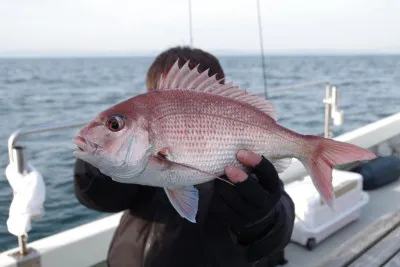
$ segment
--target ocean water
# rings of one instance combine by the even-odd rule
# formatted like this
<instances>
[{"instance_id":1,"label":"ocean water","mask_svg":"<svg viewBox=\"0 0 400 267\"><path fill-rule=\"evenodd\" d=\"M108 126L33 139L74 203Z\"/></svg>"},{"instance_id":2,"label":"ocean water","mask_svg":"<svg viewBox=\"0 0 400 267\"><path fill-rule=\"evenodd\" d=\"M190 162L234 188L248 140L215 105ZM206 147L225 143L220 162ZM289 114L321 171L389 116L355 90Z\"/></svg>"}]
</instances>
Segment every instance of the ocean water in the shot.
<instances>
[{"instance_id":1,"label":"ocean water","mask_svg":"<svg viewBox=\"0 0 400 267\"><path fill-rule=\"evenodd\" d=\"M145 91L145 74L153 58L82 58L60 59L0 59L0 119L2 123L0 137L0 251L17 246L17 239L8 233L6 223L12 192L4 173L8 162L7 139L12 132L20 128L51 125L61 123L77 123L91 120L98 112L124 99ZM344 125L331 128L335 135L349 131L400 111L400 56L391 56L297 56L267 57L267 84L269 89L316 81L329 81L340 89L340 106L344 111ZM33 222L33 228L29 234L29 241L33 241L102 217L110 215L93 211L79 204L73 193L73 169L74 159L72 153L74 149L71 139L79 129L73 129L39 134L23 138L20 143L27 147L26 152L30 163L36 167L44 177L47 189L45 206L46 214L42 220ZM277 109L279 122L283 125L301 133L322 135L324 124L324 107L322 101L326 90L322 85L308 87L269 95ZM240 57L219 57L227 78L253 92L264 92L260 56L242 56Z\"/></svg>"}]
</instances>

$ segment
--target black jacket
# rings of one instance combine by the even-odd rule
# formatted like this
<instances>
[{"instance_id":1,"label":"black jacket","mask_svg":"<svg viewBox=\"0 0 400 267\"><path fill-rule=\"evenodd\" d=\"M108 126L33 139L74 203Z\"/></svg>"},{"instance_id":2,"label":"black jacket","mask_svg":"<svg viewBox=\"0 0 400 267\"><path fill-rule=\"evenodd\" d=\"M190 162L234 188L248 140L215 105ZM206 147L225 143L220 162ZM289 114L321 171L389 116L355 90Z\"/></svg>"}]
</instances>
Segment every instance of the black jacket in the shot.
<instances>
[{"instance_id":1,"label":"black jacket","mask_svg":"<svg viewBox=\"0 0 400 267\"><path fill-rule=\"evenodd\" d=\"M110 246L107 262L112 267L218 267L250 267L275 266L280 260L282 251L289 242L293 227L294 215L294 206L292 200L285 192L277 205L274 213L270 215L272 224L269 231L256 242L260 243L259 247L253 246L264 254L264 257L257 262L251 263L246 260L245 252L247 247L238 244L228 227L220 223L210 215L207 208L212 206L211 198L213 186L212 182L199 185L199 217L198 222L194 224L181 217L173 208L162 188L150 187L131 184L124 184L115 182L103 174L96 168L78 159L75 166L74 185L75 194L81 203L91 209L103 212L116 212L125 211L116 230Z\"/></svg>"}]
</instances>

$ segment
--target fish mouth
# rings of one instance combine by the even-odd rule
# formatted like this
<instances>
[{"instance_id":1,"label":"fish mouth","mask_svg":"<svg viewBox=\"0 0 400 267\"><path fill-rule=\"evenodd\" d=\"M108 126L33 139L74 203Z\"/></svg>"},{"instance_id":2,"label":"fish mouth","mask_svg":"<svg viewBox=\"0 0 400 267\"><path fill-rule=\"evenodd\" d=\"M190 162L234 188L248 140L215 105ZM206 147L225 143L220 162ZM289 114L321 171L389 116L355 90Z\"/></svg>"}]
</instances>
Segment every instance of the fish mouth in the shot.
<instances>
[{"instance_id":1,"label":"fish mouth","mask_svg":"<svg viewBox=\"0 0 400 267\"><path fill-rule=\"evenodd\" d=\"M80 136L77 136L72 139L72 142L77 146L77 150L75 150L75 153L80 153L84 152L89 153L95 153L99 147L100 146L95 143L90 141Z\"/></svg>"}]
</instances>

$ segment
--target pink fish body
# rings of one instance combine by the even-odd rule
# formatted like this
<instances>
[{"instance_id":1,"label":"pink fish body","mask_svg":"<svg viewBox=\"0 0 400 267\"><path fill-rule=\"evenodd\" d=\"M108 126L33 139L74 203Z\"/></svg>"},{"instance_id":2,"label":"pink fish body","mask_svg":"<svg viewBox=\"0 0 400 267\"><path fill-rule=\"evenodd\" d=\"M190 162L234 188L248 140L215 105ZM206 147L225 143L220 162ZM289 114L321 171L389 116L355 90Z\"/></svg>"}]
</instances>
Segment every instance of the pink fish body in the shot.
<instances>
[{"instance_id":1,"label":"pink fish body","mask_svg":"<svg viewBox=\"0 0 400 267\"><path fill-rule=\"evenodd\" d=\"M264 156L273 163L278 172L282 172L290 166L292 157L299 159L307 169L318 191L326 203L333 209L334 197L332 185L332 167L338 164L372 159L377 156L368 150L349 144L317 136L301 135L277 124L275 108L268 100L248 93L230 84L220 84L214 76L208 77L208 70L200 74L196 68L190 70L187 63L180 69L177 61L165 77L160 79L157 90L133 97L102 112L75 137L74 141L80 148L74 155L100 169L103 173L120 182L163 187L171 203L181 216L194 223L197 212L198 192L194 185L208 182L224 174L224 168L230 164L245 168L236 160L236 152L241 149L249 150Z\"/></svg>"}]
</instances>

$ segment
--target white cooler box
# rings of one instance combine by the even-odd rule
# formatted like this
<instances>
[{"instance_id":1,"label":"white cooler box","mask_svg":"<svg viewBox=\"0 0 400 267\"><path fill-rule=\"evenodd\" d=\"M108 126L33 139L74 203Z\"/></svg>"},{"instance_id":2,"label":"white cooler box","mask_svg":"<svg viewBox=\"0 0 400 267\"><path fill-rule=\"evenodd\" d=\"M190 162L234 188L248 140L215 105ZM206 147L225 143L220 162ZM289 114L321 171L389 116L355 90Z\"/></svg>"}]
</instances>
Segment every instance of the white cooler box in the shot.
<instances>
[{"instance_id":1,"label":"white cooler box","mask_svg":"<svg viewBox=\"0 0 400 267\"><path fill-rule=\"evenodd\" d=\"M327 237L351 222L359 218L361 208L368 203L369 197L367 193L362 190L362 175L355 173L333 169L333 184L335 195L335 211L325 204L313 184L310 176L306 176L303 180L295 181L289 184L285 185L285 190L291 197L295 205L296 218L294 223L294 227L291 239L294 242L306 246L310 251L314 248L316 244L320 242Z\"/></svg>"}]
</instances>

